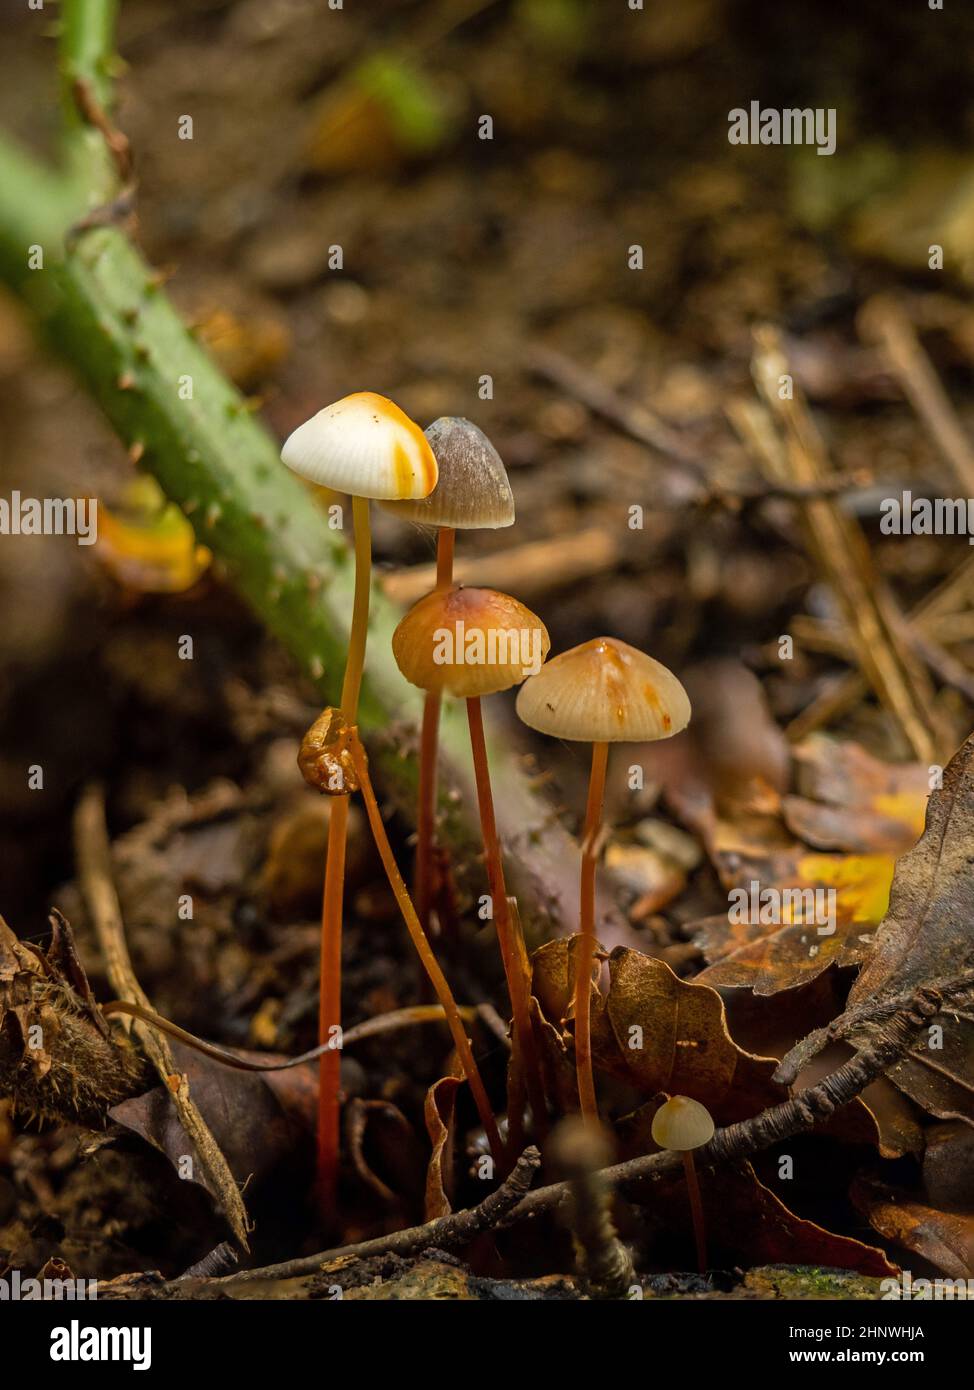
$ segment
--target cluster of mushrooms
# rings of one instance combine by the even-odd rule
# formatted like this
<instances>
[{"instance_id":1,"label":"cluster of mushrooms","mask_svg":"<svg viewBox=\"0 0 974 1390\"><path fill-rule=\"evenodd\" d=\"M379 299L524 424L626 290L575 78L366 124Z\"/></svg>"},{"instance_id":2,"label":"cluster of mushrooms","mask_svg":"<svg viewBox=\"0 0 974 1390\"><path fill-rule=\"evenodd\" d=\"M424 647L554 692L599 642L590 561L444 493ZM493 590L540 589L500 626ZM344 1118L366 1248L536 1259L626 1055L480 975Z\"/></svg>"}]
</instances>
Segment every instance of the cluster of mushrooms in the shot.
<instances>
[{"instance_id":1,"label":"cluster of mushrooms","mask_svg":"<svg viewBox=\"0 0 974 1390\"><path fill-rule=\"evenodd\" d=\"M581 842L580 928L574 955L574 1044L580 1112L585 1121L598 1124L590 1035L591 992L596 965L595 880L609 744L667 739L687 726L692 710L678 679L656 660L613 637L596 637L545 662L551 642L540 618L511 596L492 589L457 586L452 578L456 530L506 527L514 522L514 499L502 460L484 433L465 418L441 417L424 432L392 400L360 391L321 410L292 433L281 451L284 464L313 483L352 497L356 584L340 709L326 709L303 741L299 764L308 781L334 798L329 828L322 915L319 1038L321 1046L318 1133L318 1190L326 1214L334 1207L339 1150L342 908L349 795L360 791L380 857L419 957L445 1014L457 1054L497 1167L506 1172L523 1146L527 1128L542 1138L548 1121L543 1072L531 1020L530 963L513 899L509 898L496 825L481 706L483 698L520 685L515 710L526 725L553 738L592 744L591 771ZM465 700L493 915L511 1004L512 1046L506 1137L502 1137L455 1000L428 937L436 858L437 745L442 695ZM384 829L356 725L368 626L371 571L370 504L373 498L399 517L437 529L436 587L405 614L393 637L393 654L405 678L426 693L420 748L416 859L412 895L406 887ZM714 1127L702 1105L686 1097L673 1097L658 1111L653 1136L662 1147L689 1151L710 1139ZM687 1170L699 1258L704 1261L700 1204L690 1159Z\"/></svg>"}]
</instances>

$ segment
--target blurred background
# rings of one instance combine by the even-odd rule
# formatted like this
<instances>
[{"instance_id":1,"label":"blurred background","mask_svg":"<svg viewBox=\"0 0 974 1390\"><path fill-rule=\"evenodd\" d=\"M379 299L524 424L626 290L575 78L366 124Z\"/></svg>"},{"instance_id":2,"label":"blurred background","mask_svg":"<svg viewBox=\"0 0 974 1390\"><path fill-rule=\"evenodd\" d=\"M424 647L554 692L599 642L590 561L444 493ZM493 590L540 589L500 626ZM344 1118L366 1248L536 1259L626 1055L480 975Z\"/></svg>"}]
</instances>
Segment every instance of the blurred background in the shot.
<instances>
[{"instance_id":1,"label":"blurred background","mask_svg":"<svg viewBox=\"0 0 974 1390\"><path fill-rule=\"evenodd\" d=\"M767 650L796 611L828 611L780 503L740 508L701 502L625 411L649 406L716 486L734 487L755 474L725 416L729 399L748 390L752 324L777 322L840 472L866 469L903 482L935 478L943 465L876 353L855 331L856 310L876 291L893 286L916 302L928 345L963 417L970 414L974 192L970 71L974 14L889 7L877 0L841 7L714 0L644 6L580 0L379 0L333 12L318 0L143 0L122 5L117 122L132 140L139 182L137 237L186 319L280 437L324 403L363 387L390 394L423 425L444 412L470 416L490 434L510 469L519 511L515 530L464 537L461 551L483 558L478 577L509 586L544 615L556 650L603 629L618 634L684 672L702 659L727 655L757 671L777 720L786 722L816 694L827 655L796 661L785 680ZM252 756L241 693L294 685L292 672L210 570L187 530L162 504L65 369L37 351L21 308L0 293L0 494L96 495L103 501L100 545L80 548L66 538L4 538L0 548L0 833L5 914L25 932L41 929L51 890L71 873L69 809L85 778L106 779L115 826L134 825L170 786L196 790L216 775L244 779ZM42 16L4 0L0 123L37 151L54 149L58 120L52 4ZM751 102L837 108L838 152L728 145L727 111ZM955 549L919 538L876 554L908 603L950 569ZM410 597L409 567L431 560L430 538L377 514L377 555ZM190 665L174 654L187 610L206 637ZM44 795L26 789L25 763L45 765ZM871 722L863 735L885 752L897 739ZM927 270L928 243L945 244L946 270ZM580 767L566 754L562 786L570 793ZM512 547L562 541L553 550L509 556ZM631 505L645 508L644 530L628 530ZM493 139L477 138L482 114L493 118ZM193 139L177 138L181 116L192 116ZM860 515L872 527L877 505L866 497ZM631 247L642 247L642 269L629 269Z\"/></svg>"}]
</instances>

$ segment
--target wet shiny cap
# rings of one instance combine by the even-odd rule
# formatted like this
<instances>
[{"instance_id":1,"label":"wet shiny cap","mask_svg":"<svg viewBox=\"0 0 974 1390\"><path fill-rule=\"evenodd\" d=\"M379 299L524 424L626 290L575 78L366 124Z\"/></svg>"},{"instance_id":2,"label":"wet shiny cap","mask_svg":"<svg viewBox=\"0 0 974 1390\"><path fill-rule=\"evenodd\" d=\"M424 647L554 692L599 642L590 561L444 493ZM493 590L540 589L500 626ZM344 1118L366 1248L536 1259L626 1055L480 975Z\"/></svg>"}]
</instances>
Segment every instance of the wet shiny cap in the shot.
<instances>
[{"instance_id":1,"label":"wet shiny cap","mask_svg":"<svg viewBox=\"0 0 974 1390\"><path fill-rule=\"evenodd\" d=\"M393 654L405 679L426 691L470 698L499 692L520 683L525 677L541 668L551 642L542 620L514 598L493 589L452 587L436 589L418 602L401 621L392 637Z\"/></svg>"}]
</instances>

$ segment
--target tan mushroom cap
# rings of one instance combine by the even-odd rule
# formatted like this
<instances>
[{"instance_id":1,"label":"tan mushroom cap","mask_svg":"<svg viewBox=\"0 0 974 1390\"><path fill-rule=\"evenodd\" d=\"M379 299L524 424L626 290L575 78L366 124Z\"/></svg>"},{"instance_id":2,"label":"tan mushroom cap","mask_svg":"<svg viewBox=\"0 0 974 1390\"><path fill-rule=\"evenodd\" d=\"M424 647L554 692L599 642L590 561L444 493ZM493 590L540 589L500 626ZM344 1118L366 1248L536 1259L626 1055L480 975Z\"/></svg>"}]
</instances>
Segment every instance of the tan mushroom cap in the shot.
<instances>
[{"instance_id":1,"label":"tan mushroom cap","mask_svg":"<svg viewBox=\"0 0 974 1390\"><path fill-rule=\"evenodd\" d=\"M445 416L437 419L424 432L437 461L439 476L436 488L426 497L385 503L386 510L402 518L431 526L459 529L497 529L512 525L515 519L514 500L506 470L498 452L482 430L466 418Z\"/></svg>"},{"instance_id":2,"label":"tan mushroom cap","mask_svg":"<svg viewBox=\"0 0 974 1390\"><path fill-rule=\"evenodd\" d=\"M539 674L526 681L518 695L516 709L520 718L531 727L549 736L572 741L601 742L642 742L667 738L687 727L692 711L684 687L667 668L642 652L617 639L604 637L592 640L560 654L545 665Z\"/></svg>"},{"instance_id":3,"label":"tan mushroom cap","mask_svg":"<svg viewBox=\"0 0 974 1390\"><path fill-rule=\"evenodd\" d=\"M700 1103L689 1097L678 1095L672 1097L657 1110L652 1123L652 1138L662 1148L680 1152L692 1151L708 1143L713 1137L715 1130L714 1122L708 1110Z\"/></svg>"},{"instance_id":4,"label":"tan mushroom cap","mask_svg":"<svg viewBox=\"0 0 974 1390\"><path fill-rule=\"evenodd\" d=\"M288 436L280 457L290 469L320 485L361 498L417 498L426 496L436 486L438 471L434 453L420 428L391 400L372 392L358 392L345 397L318 412Z\"/></svg>"},{"instance_id":5,"label":"tan mushroom cap","mask_svg":"<svg viewBox=\"0 0 974 1390\"><path fill-rule=\"evenodd\" d=\"M470 698L499 692L518 684L542 665L551 643L542 620L514 598L493 589L446 587L430 592L405 615L393 634L392 647L397 664L408 681L426 691Z\"/></svg>"}]
</instances>

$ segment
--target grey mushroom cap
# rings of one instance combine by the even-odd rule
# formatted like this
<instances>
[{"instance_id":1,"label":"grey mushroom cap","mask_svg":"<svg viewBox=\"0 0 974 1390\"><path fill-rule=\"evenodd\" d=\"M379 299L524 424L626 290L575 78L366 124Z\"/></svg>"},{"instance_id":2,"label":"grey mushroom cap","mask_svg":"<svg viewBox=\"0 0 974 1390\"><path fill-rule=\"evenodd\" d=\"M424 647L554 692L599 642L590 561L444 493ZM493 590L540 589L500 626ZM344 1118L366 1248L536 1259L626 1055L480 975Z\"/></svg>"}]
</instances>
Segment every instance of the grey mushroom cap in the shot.
<instances>
[{"instance_id":1,"label":"grey mushroom cap","mask_svg":"<svg viewBox=\"0 0 974 1390\"><path fill-rule=\"evenodd\" d=\"M385 510L404 519L436 527L460 529L498 529L512 525L515 519L514 499L505 467L497 451L485 433L469 420L461 417L443 416L434 421L424 432L438 463L439 476L437 485L427 497L382 502Z\"/></svg>"}]
</instances>

